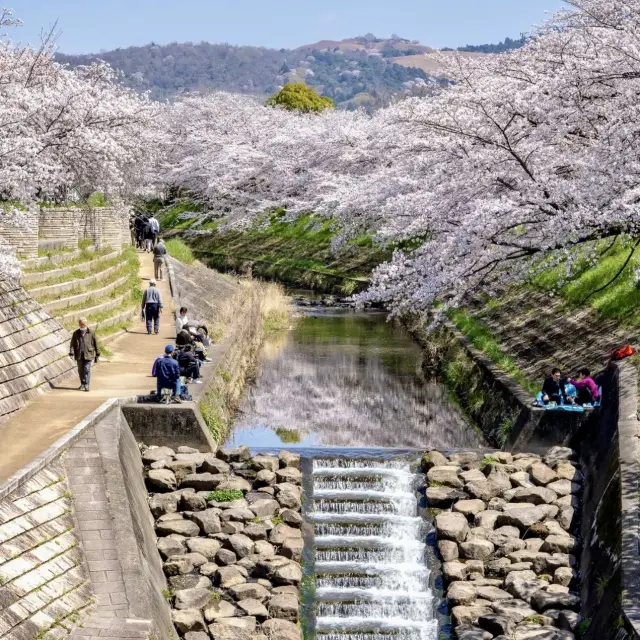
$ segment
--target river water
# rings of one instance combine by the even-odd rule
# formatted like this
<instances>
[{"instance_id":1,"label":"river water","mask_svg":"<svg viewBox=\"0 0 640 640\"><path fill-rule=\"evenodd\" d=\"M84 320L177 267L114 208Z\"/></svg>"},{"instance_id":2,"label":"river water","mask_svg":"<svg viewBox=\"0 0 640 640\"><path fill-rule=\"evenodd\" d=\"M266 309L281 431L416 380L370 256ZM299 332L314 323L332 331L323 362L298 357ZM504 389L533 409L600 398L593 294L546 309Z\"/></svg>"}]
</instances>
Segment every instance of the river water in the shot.
<instances>
[{"instance_id":1,"label":"river water","mask_svg":"<svg viewBox=\"0 0 640 640\"><path fill-rule=\"evenodd\" d=\"M263 348L255 382L248 386L227 445L290 449L324 447L426 449L430 448L447 449L483 446L483 437L465 419L449 399L446 389L437 383L426 381L421 376L422 352L403 329L378 312L356 312L351 309L323 309L308 312L292 330L269 338Z\"/></svg>"}]
</instances>

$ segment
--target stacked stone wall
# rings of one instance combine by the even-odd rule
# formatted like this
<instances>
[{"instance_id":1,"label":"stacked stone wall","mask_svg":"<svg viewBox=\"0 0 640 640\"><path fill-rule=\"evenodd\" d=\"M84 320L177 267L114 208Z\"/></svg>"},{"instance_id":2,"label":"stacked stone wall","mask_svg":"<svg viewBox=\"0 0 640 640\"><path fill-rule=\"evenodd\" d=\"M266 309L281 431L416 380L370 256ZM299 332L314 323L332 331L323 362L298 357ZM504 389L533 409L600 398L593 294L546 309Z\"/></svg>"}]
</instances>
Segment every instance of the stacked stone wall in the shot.
<instances>
[{"instance_id":1,"label":"stacked stone wall","mask_svg":"<svg viewBox=\"0 0 640 640\"><path fill-rule=\"evenodd\" d=\"M95 209L95 215L100 217L101 221L101 236L99 242L100 246L108 245L113 248L118 249L122 246L123 240L121 217L122 211L119 209L104 208L106 209Z\"/></svg>"},{"instance_id":2,"label":"stacked stone wall","mask_svg":"<svg viewBox=\"0 0 640 640\"><path fill-rule=\"evenodd\" d=\"M0 237L8 244L14 248L19 257L28 258L35 258L38 254L38 226L35 222L25 228L14 223L13 219L9 216L0 215Z\"/></svg>"},{"instance_id":3,"label":"stacked stone wall","mask_svg":"<svg viewBox=\"0 0 640 640\"><path fill-rule=\"evenodd\" d=\"M56 246L72 249L76 249L78 246L81 211L76 208L44 208L40 210L39 221L38 235L41 240L54 242Z\"/></svg>"},{"instance_id":4,"label":"stacked stone wall","mask_svg":"<svg viewBox=\"0 0 640 640\"><path fill-rule=\"evenodd\" d=\"M68 356L68 342L70 337L67 331L54 319L18 284L7 281L0 281L0 423L22 407L31 399L49 388L51 384L55 384L73 369L75 365Z\"/></svg>"}]
</instances>

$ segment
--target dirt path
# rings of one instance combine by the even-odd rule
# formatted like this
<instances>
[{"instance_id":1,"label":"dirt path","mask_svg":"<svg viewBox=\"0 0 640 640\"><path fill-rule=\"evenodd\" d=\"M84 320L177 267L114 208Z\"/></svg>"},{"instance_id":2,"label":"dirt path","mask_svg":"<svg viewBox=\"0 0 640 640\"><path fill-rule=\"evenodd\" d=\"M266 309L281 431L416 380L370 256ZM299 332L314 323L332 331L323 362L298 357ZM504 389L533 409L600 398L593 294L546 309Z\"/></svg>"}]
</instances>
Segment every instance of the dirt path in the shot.
<instances>
[{"instance_id":1,"label":"dirt path","mask_svg":"<svg viewBox=\"0 0 640 640\"><path fill-rule=\"evenodd\" d=\"M155 387L155 379L150 376L153 360L163 353L164 346L175 339L173 305L166 272L165 280L158 283L164 305L159 334L149 336L138 316L129 332L110 345L113 356L103 358L92 370L91 389L89 393L78 391L79 383L78 378L71 378L57 389L40 396L0 427L3 439L3 454L0 459L0 483L4 481L23 466L45 450L60 437L109 398L147 393ZM148 282L153 276L153 263L151 254L139 253L141 265L140 274L144 288L148 287Z\"/></svg>"}]
</instances>

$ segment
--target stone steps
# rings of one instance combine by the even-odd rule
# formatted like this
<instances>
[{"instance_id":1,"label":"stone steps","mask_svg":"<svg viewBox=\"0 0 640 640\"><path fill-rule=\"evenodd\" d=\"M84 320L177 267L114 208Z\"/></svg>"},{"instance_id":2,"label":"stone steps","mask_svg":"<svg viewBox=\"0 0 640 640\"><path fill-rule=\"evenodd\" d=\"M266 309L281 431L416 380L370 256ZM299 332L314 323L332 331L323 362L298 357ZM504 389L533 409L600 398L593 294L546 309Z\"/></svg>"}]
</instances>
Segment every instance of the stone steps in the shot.
<instances>
[{"instance_id":1,"label":"stone steps","mask_svg":"<svg viewBox=\"0 0 640 640\"><path fill-rule=\"evenodd\" d=\"M72 276L73 272L89 273L95 266L107 261L112 260L121 254L120 250L112 252L101 256L88 261L56 269L26 273L21 276L21 284L31 291L38 291L38 289L32 287L26 286L38 283L45 283L49 280L60 278L67 276Z\"/></svg>"},{"instance_id":2,"label":"stone steps","mask_svg":"<svg viewBox=\"0 0 640 640\"><path fill-rule=\"evenodd\" d=\"M90 307L77 310L61 315L54 316L64 325L76 321L83 316L90 320L91 314L95 315L119 307L126 299L130 297L130 292L127 292L109 301L95 305Z\"/></svg>"},{"instance_id":3,"label":"stone steps","mask_svg":"<svg viewBox=\"0 0 640 640\"><path fill-rule=\"evenodd\" d=\"M122 285L127 281L128 277L124 276L103 287L86 292L66 297L44 304L43 307L46 311L50 312L63 310L68 307L71 307L93 298L103 296L107 296L113 291Z\"/></svg>"},{"instance_id":4,"label":"stone steps","mask_svg":"<svg viewBox=\"0 0 640 640\"><path fill-rule=\"evenodd\" d=\"M83 250L78 249L72 251L56 254L58 255L44 256L22 260L21 265L23 269L27 270L58 264L79 257ZM95 246L91 246L84 249L85 252L91 252L96 250Z\"/></svg>"}]
</instances>

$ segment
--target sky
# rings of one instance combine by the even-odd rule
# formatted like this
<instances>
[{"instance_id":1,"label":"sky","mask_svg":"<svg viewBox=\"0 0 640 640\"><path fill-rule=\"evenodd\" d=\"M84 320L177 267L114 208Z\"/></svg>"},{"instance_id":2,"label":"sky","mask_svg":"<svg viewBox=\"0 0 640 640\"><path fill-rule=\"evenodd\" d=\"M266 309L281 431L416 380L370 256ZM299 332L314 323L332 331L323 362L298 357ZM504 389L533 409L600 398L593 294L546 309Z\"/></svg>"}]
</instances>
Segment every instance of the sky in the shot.
<instances>
[{"instance_id":1,"label":"sky","mask_svg":"<svg viewBox=\"0 0 640 640\"><path fill-rule=\"evenodd\" d=\"M152 42L163 44L171 42L206 42L262 46L274 48L293 48L325 39L338 40L370 32L382 38L394 34L434 47L457 46L498 42L507 37L516 37L548 18L548 11L557 10L562 4L562 0L324 0L317 2L308 0L131 0L5 0L5 6L11 6L16 16L24 21L24 27L11 32L11 39L36 45L43 29L48 30L58 20L58 50L68 53L90 53Z\"/></svg>"}]
</instances>

